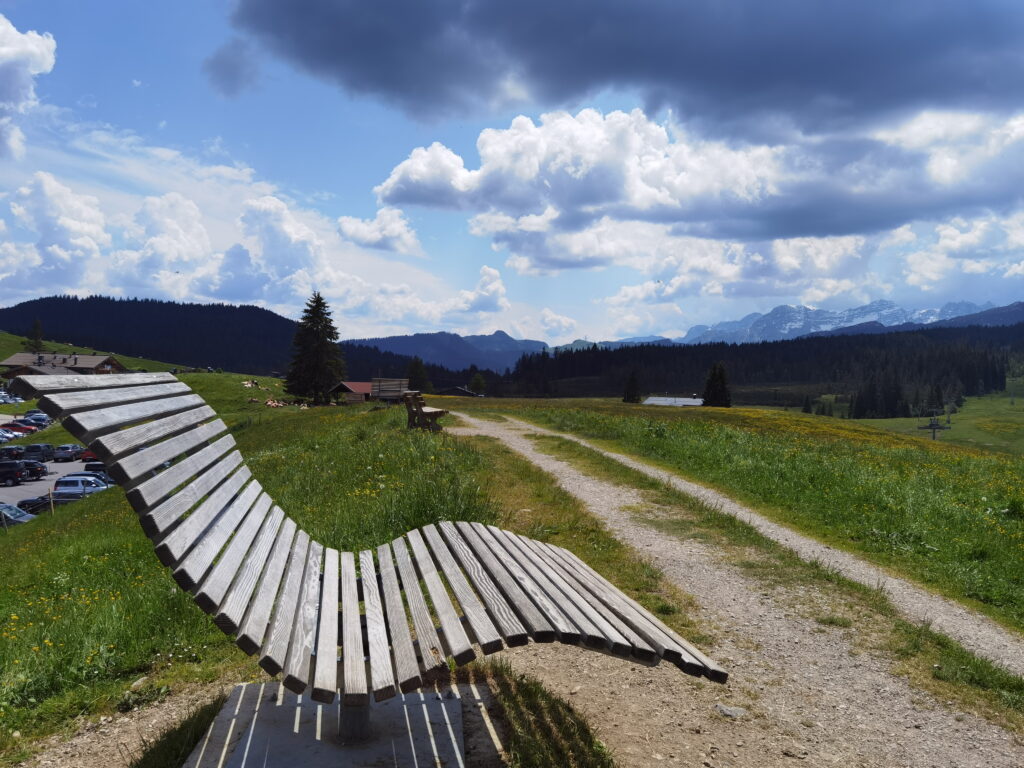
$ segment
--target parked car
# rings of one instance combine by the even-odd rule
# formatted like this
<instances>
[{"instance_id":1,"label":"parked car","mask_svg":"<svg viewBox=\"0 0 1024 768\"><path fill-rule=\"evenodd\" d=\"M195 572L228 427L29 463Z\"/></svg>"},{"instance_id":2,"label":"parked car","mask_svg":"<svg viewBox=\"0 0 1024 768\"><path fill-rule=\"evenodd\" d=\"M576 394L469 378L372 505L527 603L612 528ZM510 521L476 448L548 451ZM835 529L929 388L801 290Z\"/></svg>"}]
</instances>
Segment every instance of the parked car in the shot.
<instances>
[{"instance_id":1,"label":"parked car","mask_svg":"<svg viewBox=\"0 0 1024 768\"><path fill-rule=\"evenodd\" d=\"M5 446L0 449L0 460L21 460L24 456L26 446L21 444L17 445Z\"/></svg>"},{"instance_id":2,"label":"parked car","mask_svg":"<svg viewBox=\"0 0 1024 768\"><path fill-rule=\"evenodd\" d=\"M48 509L50 504L50 499L47 494L42 496L32 497L20 500L16 503L18 508L26 512L34 514L38 514Z\"/></svg>"},{"instance_id":3,"label":"parked car","mask_svg":"<svg viewBox=\"0 0 1024 768\"><path fill-rule=\"evenodd\" d=\"M23 420L37 426L41 429L44 429L51 424L51 420L44 415L27 415L22 417Z\"/></svg>"},{"instance_id":4,"label":"parked car","mask_svg":"<svg viewBox=\"0 0 1024 768\"><path fill-rule=\"evenodd\" d=\"M25 416L31 416L40 415L49 418L45 413L45 412L39 409L31 409L25 412Z\"/></svg>"},{"instance_id":5,"label":"parked car","mask_svg":"<svg viewBox=\"0 0 1024 768\"><path fill-rule=\"evenodd\" d=\"M84 462L93 461L99 461L99 458L92 450L86 449L82 451L79 457L80 460Z\"/></svg>"},{"instance_id":6,"label":"parked car","mask_svg":"<svg viewBox=\"0 0 1024 768\"><path fill-rule=\"evenodd\" d=\"M116 481L110 476L105 465L99 462L86 462L83 467L83 472L92 473L98 476L108 485L117 485Z\"/></svg>"},{"instance_id":7,"label":"parked car","mask_svg":"<svg viewBox=\"0 0 1024 768\"><path fill-rule=\"evenodd\" d=\"M53 461L70 461L77 460L81 455L84 449L81 445L75 444L66 444L55 447Z\"/></svg>"},{"instance_id":8,"label":"parked car","mask_svg":"<svg viewBox=\"0 0 1024 768\"><path fill-rule=\"evenodd\" d=\"M39 443L35 444L31 444L25 447L24 459L32 459L38 461L52 461L54 458L54 445L46 443Z\"/></svg>"},{"instance_id":9,"label":"parked car","mask_svg":"<svg viewBox=\"0 0 1024 768\"><path fill-rule=\"evenodd\" d=\"M23 466L27 473L27 479L32 480L38 479L47 475L49 471L45 464L37 460L29 459L24 459L22 462Z\"/></svg>"},{"instance_id":10,"label":"parked car","mask_svg":"<svg viewBox=\"0 0 1024 768\"><path fill-rule=\"evenodd\" d=\"M54 497L69 498L81 498L107 489L109 487L99 479L90 475L68 475L56 480L53 490Z\"/></svg>"},{"instance_id":11,"label":"parked car","mask_svg":"<svg viewBox=\"0 0 1024 768\"><path fill-rule=\"evenodd\" d=\"M12 421L1 425L5 428L18 433L22 436L35 433L38 430L36 426L24 424Z\"/></svg>"},{"instance_id":12,"label":"parked car","mask_svg":"<svg viewBox=\"0 0 1024 768\"><path fill-rule=\"evenodd\" d=\"M11 504L2 503L0 506L0 517L2 517L2 523L4 527L26 523L35 519L36 515L31 514Z\"/></svg>"},{"instance_id":13,"label":"parked car","mask_svg":"<svg viewBox=\"0 0 1024 768\"><path fill-rule=\"evenodd\" d=\"M28 476L22 462L17 460L4 460L0 462L0 484L9 487L22 483Z\"/></svg>"}]
</instances>

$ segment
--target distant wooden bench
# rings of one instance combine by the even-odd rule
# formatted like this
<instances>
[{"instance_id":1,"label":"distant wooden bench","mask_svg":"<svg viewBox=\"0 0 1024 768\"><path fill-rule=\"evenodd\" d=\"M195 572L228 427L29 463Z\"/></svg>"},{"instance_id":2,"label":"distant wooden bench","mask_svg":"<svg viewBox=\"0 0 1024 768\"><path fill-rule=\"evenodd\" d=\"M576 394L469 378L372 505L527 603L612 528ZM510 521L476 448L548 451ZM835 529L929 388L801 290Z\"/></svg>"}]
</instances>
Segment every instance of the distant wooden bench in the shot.
<instances>
[{"instance_id":1,"label":"distant wooden bench","mask_svg":"<svg viewBox=\"0 0 1024 768\"><path fill-rule=\"evenodd\" d=\"M405 391L409 390L409 379L402 379L373 378L371 381L371 399L394 402L400 401Z\"/></svg>"},{"instance_id":2,"label":"distant wooden bench","mask_svg":"<svg viewBox=\"0 0 1024 768\"><path fill-rule=\"evenodd\" d=\"M439 418L450 413L446 410L426 406L425 401L421 393L414 391L408 391L403 394L403 398L407 411L408 418L407 423L408 428L420 428L435 431L441 431L441 425L437 423Z\"/></svg>"},{"instance_id":3,"label":"distant wooden bench","mask_svg":"<svg viewBox=\"0 0 1024 768\"><path fill-rule=\"evenodd\" d=\"M18 377L10 388L25 398L42 397L38 406L96 453L123 488L161 562L172 569L173 578L247 654L259 654L259 663L271 676L282 672L284 686L298 694L310 689L313 700L330 703L340 690L344 705L356 707L416 689L446 667L448 657L458 665L505 648L555 640L653 665L665 659L687 673L725 682L727 672L567 550L481 523L443 522L413 530L372 550L340 553L313 540L271 500L247 468L223 422L202 398L168 373L128 375Z\"/></svg>"}]
</instances>

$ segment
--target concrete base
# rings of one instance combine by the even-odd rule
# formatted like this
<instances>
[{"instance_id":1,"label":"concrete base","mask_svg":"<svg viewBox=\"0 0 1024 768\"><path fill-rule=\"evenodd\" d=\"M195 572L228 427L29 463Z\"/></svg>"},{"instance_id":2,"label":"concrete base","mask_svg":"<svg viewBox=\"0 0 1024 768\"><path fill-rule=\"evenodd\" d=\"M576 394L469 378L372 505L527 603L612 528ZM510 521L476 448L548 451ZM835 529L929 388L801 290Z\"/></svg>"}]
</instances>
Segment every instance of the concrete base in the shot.
<instances>
[{"instance_id":1,"label":"concrete base","mask_svg":"<svg viewBox=\"0 0 1024 768\"><path fill-rule=\"evenodd\" d=\"M357 712L343 712L340 704L324 705L293 695L277 683L239 685L235 688L207 733L185 763L185 768L289 768L296 766L315 768L406 766L465 766L463 736L462 703L457 692L447 688L443 694L431 691L400 695L369 708L369 733L365 733ZM345 744L340 734L343 729L346 733Z\"/></svg>"}]
</instances>

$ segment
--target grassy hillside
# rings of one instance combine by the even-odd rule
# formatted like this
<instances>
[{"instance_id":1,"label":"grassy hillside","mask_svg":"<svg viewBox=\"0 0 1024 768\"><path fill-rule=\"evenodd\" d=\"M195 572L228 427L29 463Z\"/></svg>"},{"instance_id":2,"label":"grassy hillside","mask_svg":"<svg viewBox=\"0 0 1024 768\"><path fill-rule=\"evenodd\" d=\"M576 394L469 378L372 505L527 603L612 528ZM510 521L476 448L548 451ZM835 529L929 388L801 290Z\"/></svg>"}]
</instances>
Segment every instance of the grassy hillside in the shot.
<instances>
[{"instance_id":1,"label":"grassy hillside","mask_svg":"<svg viewBox=\"0 0 1024 768\"><path fill-rule=\"evenodd\" d=\"M905 436L850 421L761 409L683 409L631 406L609 400L529 401L468 400L458 406L469 412L503 412L586 437L598 439L619 450L642 456L690 478L711 485L785 523L835 545L857 553L976 606L1018 630L1024 630L1024 470L1020 457Z\"/></svg>"},{"instance_id":2,"label":"grassy hillside","mask_svg":"<svg viewBox=\"0 0 1024 768\"><path fill-rule=\"evenodd\" d=\"M123 365L130 369L144 369L148 371L168 371L173 368L182 366L141 358L127 356L105 350L96 350L101 353L114 355ZM25 337L0 331L0 361L15 353L25 351L23 344ZM91 352L94 350L64 343L45 341L46 352Z\"/></svg>"},{"instance_id":3,"label":"grassy hillside","mask_svg":"<svg viewBox=\"0 0 1024 768\"><path fill-rule=\"evenodd\" d=\"M939 433L938 441L969 447L999 451L1020 455L1024 454L1024 379L1008 380L1006 392L977 397L967 398L963 407L949 418L951 429ZM923 418L859 420L859 423L909 436L931 440L931 432L918 428L929 421Z\"/></svg>"}]
</instances>

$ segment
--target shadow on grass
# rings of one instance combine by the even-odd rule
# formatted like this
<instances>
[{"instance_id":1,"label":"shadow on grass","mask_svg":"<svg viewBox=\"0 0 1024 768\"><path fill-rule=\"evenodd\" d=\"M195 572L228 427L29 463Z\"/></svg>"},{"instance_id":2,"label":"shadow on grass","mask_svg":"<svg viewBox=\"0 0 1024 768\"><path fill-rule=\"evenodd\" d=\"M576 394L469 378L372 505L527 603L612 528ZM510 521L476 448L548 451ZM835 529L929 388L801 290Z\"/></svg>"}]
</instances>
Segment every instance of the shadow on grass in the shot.
<instances>
[{"instance_id":1,"label":"shadow on grass","mask_svg":"<svg viewBox=\"0 0 1024 768\"><path fill-rule=\"evenodd\" d=\"M168 730L152 741L144 739L138 754L132 752L125 756L129 768L180 768L194 748L199 742L227 699L226 695L222 694L207 704L192 710L186 718L176 726Z\"/></svg>"}]
</instances>

